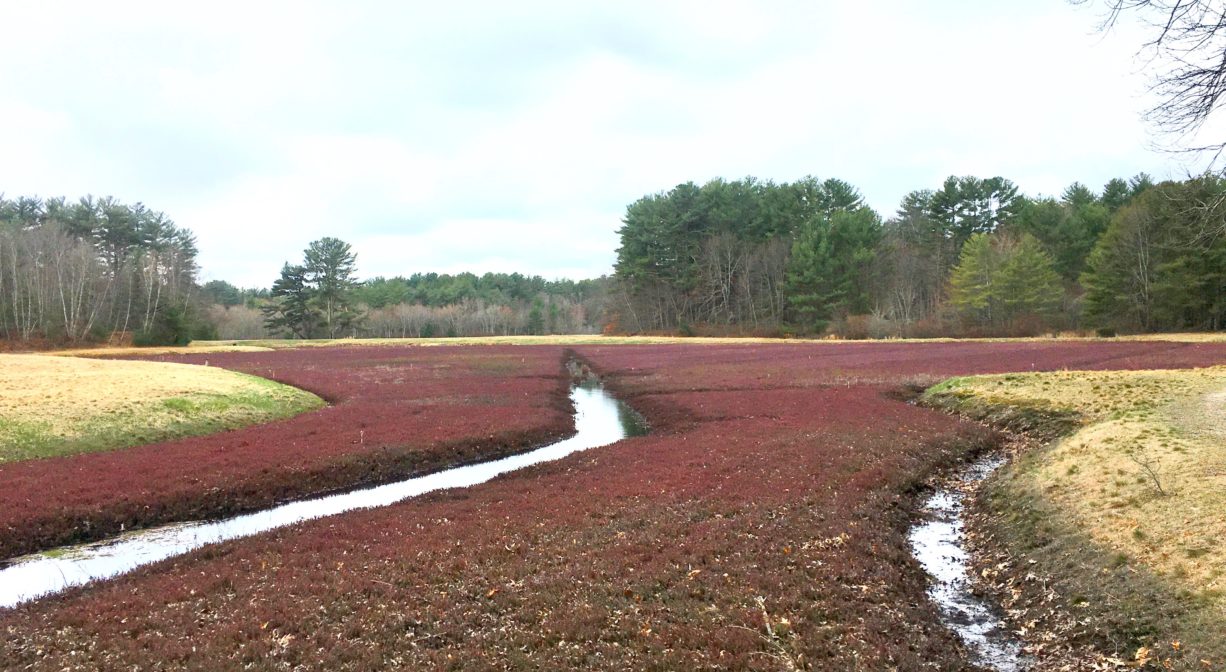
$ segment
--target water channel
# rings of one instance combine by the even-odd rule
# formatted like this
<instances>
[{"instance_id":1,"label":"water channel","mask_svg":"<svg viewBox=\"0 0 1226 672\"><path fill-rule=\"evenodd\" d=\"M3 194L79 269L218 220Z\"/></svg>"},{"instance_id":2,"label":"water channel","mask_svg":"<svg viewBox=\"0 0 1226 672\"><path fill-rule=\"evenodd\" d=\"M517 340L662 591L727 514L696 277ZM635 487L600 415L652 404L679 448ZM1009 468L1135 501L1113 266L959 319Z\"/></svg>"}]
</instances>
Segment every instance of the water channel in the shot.
<instances>
[{"instance_id":1,"label":"water channel","mask_svg":"<svg viewBox=\"0 0 1226 672\"><path fill-rule=\"evenodd\" d=\"M966 489L982 481L1006 461L1001 455L989 455L974 462L958 476L953 484L939 489L925 501L923 521L911 528L909 538L913 554L930 576L929 597L938 605L944 624L958 635L971 651L974 663L1001 672L1017 672L1031 668L1031 661L1023 655L1020 642L1000 619L990 604L973 593L969 567L969 555L965 546L963 514L965 509Z\"/></svg>"},{"instance_id":2,"label":"water channel","mask_svg":"<svg viewBox=\"0 0 1226 672\"><path fill-rule=\"evenodd\" d=\"M266 510L222 520L181 523L132 532L107 541L62 548L11 560L0 571L0 608L11 607L93 581L114 577L151 563L177 556L210 544L241 538L300 522L355 510L386 506L428 492L477 485L514 470L555 460L582 450L610 444L627 437L644 434L647 429L640 416L591 380L572 388L570 395L574 405L576 433L571 437L531 451L496 460L456 467L419 477L324 497L283 504Z\"/></svg>"}]
</instances>

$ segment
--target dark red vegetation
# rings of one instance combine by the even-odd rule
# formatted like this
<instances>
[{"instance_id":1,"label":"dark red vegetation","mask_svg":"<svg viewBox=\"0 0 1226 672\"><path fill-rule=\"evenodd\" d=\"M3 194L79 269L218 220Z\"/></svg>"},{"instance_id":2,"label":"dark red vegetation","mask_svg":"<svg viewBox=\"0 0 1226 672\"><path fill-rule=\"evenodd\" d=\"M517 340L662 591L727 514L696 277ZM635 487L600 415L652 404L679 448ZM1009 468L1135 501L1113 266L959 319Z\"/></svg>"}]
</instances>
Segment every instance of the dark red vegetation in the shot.
<instances>
[{"instance_id":1,"label":"dark red vegetation","mask_svg":"<svg viewBox=\"0 0 1226 672\"><path fill-rule=\"evenodd\" d=\"M261 508L282 500L398 478L448 465L518 451L556 438L573 429L560 348L405 348L340 348L198 355L176 360L196 364L208 363L273 379L314 392L329 401L330 407L282 421L240 430L116 451L0 465L0 558L167 521L212 517Z\"/></svg>"},{"instance_id":2,"label":"dark red vegetation","mask_svg":"<svg viewBox=\"0 0 1226 672\"><path fill-rule=\"evenodd\" d=\"M970 668L959 642L941 626L925 595L925 578L908 553L904 535L922 483L934 471L997 439L984 427L897 400L898 387L954 374L1029 369L1188 366L1226 363L1226 346L1153 344L1041 344L821 345L586 347L577 349L619 393L648 415L654 433L512 474L469 490L440 493L379 510L357 512L203 550L103 584L0 614L0 669L554 669L665 670L683 669L948 670Z\"/></svg>"}]
</instances>

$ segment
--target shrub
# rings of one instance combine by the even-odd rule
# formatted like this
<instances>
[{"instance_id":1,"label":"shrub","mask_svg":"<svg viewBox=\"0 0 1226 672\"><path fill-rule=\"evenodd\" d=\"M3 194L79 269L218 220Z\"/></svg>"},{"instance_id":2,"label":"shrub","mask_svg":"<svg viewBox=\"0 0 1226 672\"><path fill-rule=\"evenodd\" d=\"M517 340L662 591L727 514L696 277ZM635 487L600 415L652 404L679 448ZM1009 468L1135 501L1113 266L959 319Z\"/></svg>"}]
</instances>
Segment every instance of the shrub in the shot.
<instances>
[{"instance_id":1,"label":"shrub","mask_svg":"<svg viewBox=\"0 0 1226 672\"><path fill-rule=\"evenodd\" d=\"M830 333L840 338L849 340L882 339L897 335L899 330L891 320L874 314L863 314L859 315L851 315L833 322L829 329Z\"/></svg>"},{"instance_id":2,"label":"shrub","mask_svg":"<svg viewBox=\"0 0 1226 672\"><path fill-rule=\"evenodd\" d=\"M956 330L952 328L944 321L938 317L928 317L911 323L906 329L903 335L909 338L936 338L953 335Z\"/></svg>"},{"instance_id":3,"label":"shrub","mask_svg":"<svg viewBox=\"0 0 1226 672\"><path fill-rule=\"evenodd\" d=\"M192 326L186 311L180 306L169 305L162 308L157 312L149 329L136 332L133 337L133 344L140 347L157 346L186 346L192 341Z\"/></svg>"},{"instance_id":4,"label":"shrub","mask_svg":"<svg viewBox=\"0 0 1226 672\"><path fill-rule=\"evenodd\" d=\"M868 315L851 315L843 318L837 319L830 324L828 328L829 333L840 338L851 340L864 340L869 337L868 328Z\"/></svg>"}]
</instances>

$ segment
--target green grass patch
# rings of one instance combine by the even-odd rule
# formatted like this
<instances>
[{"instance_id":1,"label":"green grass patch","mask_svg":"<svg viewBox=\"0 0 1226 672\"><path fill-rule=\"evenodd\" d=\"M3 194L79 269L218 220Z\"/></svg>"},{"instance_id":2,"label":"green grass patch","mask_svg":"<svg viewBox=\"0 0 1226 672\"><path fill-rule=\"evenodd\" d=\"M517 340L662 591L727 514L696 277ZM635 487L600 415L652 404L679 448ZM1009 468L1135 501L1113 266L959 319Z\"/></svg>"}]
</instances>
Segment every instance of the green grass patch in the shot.
<instances>
[{"instance_id":1,"label":"green grass patch","mask_svg":"<svg viewBox=\"0 0 1226 672\"><path fill-rule=\"evenodd\" d=\"M232 373L247 383L242 391L225 394L186 394L169 398L137 400L116 411L72 420L53 427L51 423L0 417L0 463L106 451L188 437L205 435L284 419L323 407L326 403L314 394L296 388L246 374Z\"/></svg>"}]
</instances>

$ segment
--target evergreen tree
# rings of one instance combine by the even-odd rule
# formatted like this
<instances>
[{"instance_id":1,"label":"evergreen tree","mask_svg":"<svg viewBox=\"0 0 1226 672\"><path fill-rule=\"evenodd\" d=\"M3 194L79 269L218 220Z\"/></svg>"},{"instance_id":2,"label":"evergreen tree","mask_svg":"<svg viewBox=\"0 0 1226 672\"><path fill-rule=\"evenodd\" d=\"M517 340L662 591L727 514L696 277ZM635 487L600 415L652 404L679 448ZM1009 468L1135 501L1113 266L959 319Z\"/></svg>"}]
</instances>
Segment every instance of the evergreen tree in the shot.
<instances>
[{"instance_id":1,"label":"evergreen tree","mask_svg":"<svg viewBox=\"0 0 1226 672\"><path fill-rule=\"evenodd\" d=\"M1003 232L993 234L977 234L971 237L964 246L950 279L951 302L963 317L981 326L1007 326L1024 317L1050 318L1061 300L1062 287L1052 259L1033 236L1025 234L1015 239Z\"/></svg>"},{"instance_id":2,"label":"evergreen tree","mask_svg":"<svg viewBox=\"0 0 1226 672\"><path fill-rule=\"evenodd\" d=\"M1109 215L1112 215L1122 207L1128 203L1132 196L1128 183L1122 179L1118 178L1114 178L1107 183L1104 187L1100 202L1107 210Z\"/></svg>"},{"instance_id":3,"label":"evergreen tree","mask_svg":"<svg viewBox=\"0 0 1226 672\"><path fill-rule=\"evenodd\" d=\"M997 270L998 260L991 236L985 233L977 233L968 238L960 251L958 263L950 274L950 300L956 310L965 317L981 324L991 324L994 318L995 298L993 283Z\"/></svg>"},{"instance_id":4,"label":"evergreen tree","mask_svg":"<svg viewBox=\"0 0 1226 672\"><path fill-rule=\"evenodd\" d=\"M1066 188L1061 197L1062 202L1074 208L1080 208L1097 202L1098 198L1090 189L1080 182L1075 182Z\"/></svg>"},{"instance_id":5,"label":"evergreen tree","mask_svg":"<svg viewBox=\"0 0 1226 672\"><path fill-rule=\"evenodd\" d=\"M837 211L851 211L859 209L864 206L863 197L858 190L848 182L835 178L831 178L822 182L819 201L819 206L825 215L832 217Z\"/></svg>"},{"instance_id":6,"label":"evergreen tree","mask_svg":"<svg viewBox=\"0 0 1226 672\"><path fill-rule=\"evenodd\" d=\"M528 315L526 328L528 333L532 335L539 335L545 333L545 328L544 307L539 298L534 300Z\"/></svg>"},{"instance_id":7,"label":"evergreen tree","mask_svg":"<svg viewBox=\"0 0 1226 672\"><path fill-rule=\"evenodd\" d=\"M201 288L202 293L213 302L223 306L236 306L243 303L243 294L241 290L233 285L223 280L213 280L204 284Z\"/></svg>"},{"instance_id":8,"label":"evergreen tree","mask_svg":"<svg viewBox=\"0 0 1226 672\"><path fill-rule=\"evenodd\" d=\"M815 218L802 228L792 246L792 254L787 269L786 284L789 306L802 327L816 331L822 331L833 317L868 312L870 300L868 276L881 235L881 220L871 209L862 207L852 211L837 210L828 218Z\"/></svg>"},{"instance_id":9,"label":"evergreen tree","mask_svg":"<svg viewBox=\"0 0 1226 672\"><path fill-rule=\"evenodd\" d=\"M321 325L328 338L336 338L339 333L352 327L359 315L353 305L352 294L355 283L356 255L352 253L350 245L336 238L324 237L311 243L305 252L305 267L307 281L312 285L312 298L319 313Z\"/></svg>"},{"instance_id":10,"label":"evergreen tree","mask_svg":"<svg viewBox=\"0 0 1226 672\"><path fill-rule=\"evenodd\" d=\"M285 263L280 276L273 286L271 293L271 300L260 309L264 314L266 327L274 333L285 333L294 338L310 338L314 335L315 311L312 306L312 291L308 283L307 269L303 266Z\"/></svg>"},{"instance_id":11,"label":"evergreen tree","mask_svg":"<svg viewBox=\"0 0 1226 672\"><path fill-rule=\"evenodd\" d=\"M1023 204L1016 185L1002 177L982 179L971 176L958 177L950 176L929 200L929 217L939 225L943 236L950 241L953 250L960 250L965 241L977 233L988 233L1011 222Z\"/></svg>"},{"instance_id":12,"label":"evergreen tree","mask_svg":"<svg viewBox=\"0 0 1226 672\"><path fill-rule=\"evenodd\" d=\"M1134 198L1149 189L1155 186L1151 176L1146 173L1142 172L1136 175L1129 180L1130 195Z\"/></svg>"},{"instance_id":13,"label":"evergreen tree","mask_svg":"<svg viewBox=\"0 0 1226 672\"><path fill-rule=\"evenodd\" d=\"M999 270L993 280L992 289L1002 310L1002 320L1009 321L1028 316L1047 318L1053 315L1059 305L1063 291L1060 277L1055 269L1053 260L1043 249L1038 240L1025 233L1015 244L1009 247L1001 262Z\"/></svg>"},{"instance_id":14,"label":"evergreen tree","mask_svg":"<svg viewBox=\"0 0 1226 672\"><path fill-rule=\"evenodd\" d=\"M1154 257L1156 250L1157 222L1145 204L1135 202L1120 210L1112 220L1110 227L1089 256L1086 270L1080 279L1085 290L1085 318L1093 326L1148 330L1152 327L1153 291L1156 280L1156 265Z\"/></svg>"},{"instance_id":15,"label":"evergreen tree","mask_svg":"<svg viewBox=\"0 0 1226 672\"><path fill-rule=\"evenodd\" d=\"M1048 198L1026 202L1015 222L1015 229L1035 237L1053 259L1056 271L1069 283L1075 283L1084 269L1086 259L1105 229L1110 218L1108 209L1081 185L1076 184L1067 190L1061 202Z\"/></svg>"},{"instance_id":16,"label":"evergreen tree","mask_svg":"<svg viewBox=\"0 0 1226 672\"><path fill-rule=\"evenodd\" d=\"M1216 202L1226 196L1226 181L1216 176L1203 176L1183 182L1166 182L1143 191L1113 217L1108 230L1090 256L1082 281L1087 290L1085 301L1087 318L1092 324L1132 330L1221 329L1226 323L1226 239L1206 235L1205 223L1198 212L1201 204Z\"/></svg>"}]
</instances>

